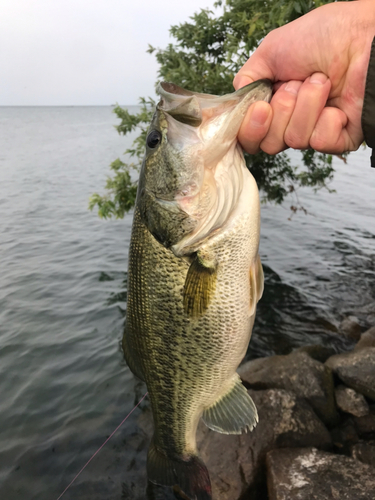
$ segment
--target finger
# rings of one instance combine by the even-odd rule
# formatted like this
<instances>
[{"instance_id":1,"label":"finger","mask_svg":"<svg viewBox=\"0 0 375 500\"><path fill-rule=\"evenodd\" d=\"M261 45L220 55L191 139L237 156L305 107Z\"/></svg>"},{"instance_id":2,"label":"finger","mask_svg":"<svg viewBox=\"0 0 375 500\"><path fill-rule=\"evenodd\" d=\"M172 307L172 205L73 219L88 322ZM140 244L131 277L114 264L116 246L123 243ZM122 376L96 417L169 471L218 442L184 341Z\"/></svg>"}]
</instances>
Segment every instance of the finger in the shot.
<instances>
[{"instance_id":1,"label":"finger","mask_svg":"<svg viewBox=\"0 0 375 500\"><path fill-rule=\"evenodd\" d=\"M347 122L348 122L346 114L340 109L332 107L327 107L323 109L310 139L310 146L314 149L322 153L341 154L346 151L357 149L358 146L354 144L350 137L346 128Z\"/></svg>"},{"instance_id":2,"label":"finger","mask_svg":"<svg viewBox=\"0 0 375 500\"><path fill-rule=\"evenodd\" d=\"M269 154L276 154L282 151L288 147L284 140L285 131L288 125L296 104L298 92L302 84L302 81L295 81L291 81L283 84L272 98L271 103L273 114L272 121L269 130L265 139L261 142L260 147L263 151Z\"/></svg>"},{"instance_id":3,"label":"finger","mask_svg":"<svg viewBox=\"0 0 375 500\"><path fill-rule=\"evenodd\" d=\"M277 92L281 87L283 85L288 82L283 81L280 81L276 82L273 86L273 90L276 94L276 90Z\"/></svg>"},{"instance_id":4,"label":"finger","mask_svg":"<svg viewBox=\"0 0 375 500\"><path fill-rule=\"evenodd\" d=\"M265 78L269 79L273 81L274 77L273 73L268 64L266 60L263 59L261 55L258 54L259 48L249 59L236 75L233 81L233 85L236 90L254 81Z\"/></svg>"},{"instance_id":5,"label":"finger","mask_svg":"<svg viewBox=\"0 0 375 500\"><path fill-rule=\"evenodd\" d=\"M244 149L249 153L252 154L259 152L259 145L266 135L270 125L272 117L272 108L267 102L259 101L251 105L249 108L241 126L238 136L239 141Z\"/></svg>"},{"instance_id":6,"label":"finger","mask_svg":"<svg viewBox=\"0 0 375 500\"><path fill-rule=\"evenodd\" d=\"M233 82L233 87L237 90L253 82L254 81L250 76L237 74L234 79Z\"/></svg>"},{"instance_id":7,"label":"finger","mask_svg":"<svg viewBox=\"0 0 375 500\"><path fill-rule=\"evenodd\" d=\"M274 82L283 81L288 81L294 79L303 81L313 72L311 62L306 60L306 43L296 44L291 41L296 39L295 25L296 21L288 25L270 32L263 40L255 51L245 63L234 78L233 85L236 90L247 84L257 80L265 78ZM299 30L301 40L305 40L306 37L302 26ZM315 53L308 48L308 55Z\"/></svg>"},{"instance_id":8,"label":"finger","mask_svg":"<svg viewBox=\"0 0 375 500\"><path fill-rule=\"evenodd\" d=\"M331 81L322 73L315 73L304 81L299 90L294 110L284 134L284 141L290 147L296 149L306 149L309 147L310 139L320 115L327 101L331 87Z\"/></svg>"}]
</instances>

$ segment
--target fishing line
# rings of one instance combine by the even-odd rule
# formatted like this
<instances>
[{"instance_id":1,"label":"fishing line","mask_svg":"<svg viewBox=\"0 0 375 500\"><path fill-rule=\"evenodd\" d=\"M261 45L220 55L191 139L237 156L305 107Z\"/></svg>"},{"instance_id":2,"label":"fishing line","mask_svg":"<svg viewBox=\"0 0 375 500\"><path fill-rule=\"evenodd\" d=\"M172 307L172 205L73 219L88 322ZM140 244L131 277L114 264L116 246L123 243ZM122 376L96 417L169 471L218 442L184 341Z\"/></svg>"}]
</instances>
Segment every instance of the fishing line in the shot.
<instances>
[{"instance_id":1,"label":"fishing line","mask_svg":"<svg viewBox=\"0 0 375 500\"><path fill-rule=\"evenodd\" d=\"M140 400L137 404L128 414L112 433L104 442L99 448L91 457L74 478L71 482L60 495L57 499L58 500L62 499L61 498L75 481L87 466L92 460L100 451L104 446L112 437L128 418L148 395L148 391L145 394Z\"/></svg>"}]
</instances>

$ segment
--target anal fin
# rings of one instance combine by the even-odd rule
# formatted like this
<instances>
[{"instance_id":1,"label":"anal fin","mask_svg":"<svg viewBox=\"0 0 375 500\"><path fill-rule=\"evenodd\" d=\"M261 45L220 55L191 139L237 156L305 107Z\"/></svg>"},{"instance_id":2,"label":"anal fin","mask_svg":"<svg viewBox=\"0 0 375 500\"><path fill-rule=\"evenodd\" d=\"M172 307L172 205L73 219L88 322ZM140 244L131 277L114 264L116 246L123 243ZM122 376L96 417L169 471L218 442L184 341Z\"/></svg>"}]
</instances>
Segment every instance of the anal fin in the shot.
<instances>
[{"instance_id":1,"label":"anal fin","mask_svg":"<svg viewBox=\"0 0 375 500\"><path fill-rule=\"evenodd\" d=\"M227 434L240 434L244 431L251 430L255 427L258 422L258 417L257 410L253 401L246 390L237 374L235 374L234 381L234 385L228 392L224 394L210 407L205 410L202 417L205 424L211 429L220 433Z\"/></svg>"}]
</instances>

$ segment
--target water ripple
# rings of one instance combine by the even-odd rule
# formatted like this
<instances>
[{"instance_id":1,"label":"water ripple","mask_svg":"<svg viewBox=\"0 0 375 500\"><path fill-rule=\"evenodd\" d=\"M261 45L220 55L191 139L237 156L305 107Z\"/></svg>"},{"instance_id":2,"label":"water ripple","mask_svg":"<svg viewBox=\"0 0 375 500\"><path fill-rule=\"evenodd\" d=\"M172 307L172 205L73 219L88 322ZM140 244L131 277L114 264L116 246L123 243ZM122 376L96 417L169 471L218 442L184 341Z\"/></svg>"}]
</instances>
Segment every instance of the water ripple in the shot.
<instances>
[{"instance_id":1,"label":"water ripple","mask_svg":"<svg viewBox=\"0 0 375 500\"><path fill-rule=\"evenodd\" d=\"M0 451L0 497L9 500L23 498L43 500L57 497L82 466L132 408L135 396L134 380L123 360L119 346L126 307L126 280L127 254L130 237L131 214L122 221L103 222L87 210L88 198L95 191L102 191L108 171L106 167L130 145L113 131L115 120L108 107L65 108L3 108L0 124L0 202L1 206L0 241L1 284L0 289ZM260 303L248 356L254 357L276 353L286 353L300 345L316 343L333 346L338 351L351 345L338 334L338 325L346 314L356 313L364 330L375 313L375 222L375 171L369 168L368 152L362 150L356 155L350 155L347 166L336 160L337 174L333 186L338 193L300 194L309 215L298 215L289 220L289 209L270 206L263 207L260 251L265 271L265 293ZM133 471L145 466L137 451L147 445L134 431L136 411L125 426L72 488L66 498L94 498L121 498L121 481L131 481Z\"/></svg>"}]
</instances>

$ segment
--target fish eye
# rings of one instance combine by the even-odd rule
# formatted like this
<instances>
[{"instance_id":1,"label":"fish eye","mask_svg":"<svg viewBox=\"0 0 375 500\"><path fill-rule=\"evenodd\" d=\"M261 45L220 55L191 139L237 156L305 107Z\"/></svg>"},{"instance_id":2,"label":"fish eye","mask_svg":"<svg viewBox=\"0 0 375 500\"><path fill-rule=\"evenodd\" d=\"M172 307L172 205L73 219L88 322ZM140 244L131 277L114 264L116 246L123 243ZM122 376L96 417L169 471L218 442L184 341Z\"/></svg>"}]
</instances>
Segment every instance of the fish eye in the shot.
<instances>
[{"instance_id":1,"label":"fish eye","mask_svg":"<svg viewBox=\"0 0 375 500\"><path fill-rule=\"evenodd\" d=\"M161 141L162 137L160 132L157 130L152 130L147 137L146 142L148 147L152 149L154 149L158 146Z\"/></svg>"}]
</instances>

